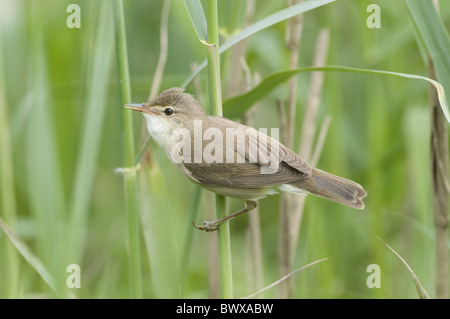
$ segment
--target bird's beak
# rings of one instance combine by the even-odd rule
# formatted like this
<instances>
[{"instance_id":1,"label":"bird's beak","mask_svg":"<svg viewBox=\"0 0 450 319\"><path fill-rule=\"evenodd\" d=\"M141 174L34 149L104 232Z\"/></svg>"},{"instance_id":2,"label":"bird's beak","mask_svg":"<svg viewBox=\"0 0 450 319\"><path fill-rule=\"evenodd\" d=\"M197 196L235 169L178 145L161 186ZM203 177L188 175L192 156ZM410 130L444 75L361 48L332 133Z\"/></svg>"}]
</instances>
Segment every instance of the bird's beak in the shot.
<instances>
[{"instance_id":1,"label":"bird's beak","mask_svg":"<svg viewBox=\"0 0 450 319\"><path fill-rule=\"evenodd\" d=\"M145 103L139 104L129 103L131 104L125 104L125 108L141 112L148 113L153 113L153 112L149 110L149 109L145 107Z\"/></svg>"}]
</instances>

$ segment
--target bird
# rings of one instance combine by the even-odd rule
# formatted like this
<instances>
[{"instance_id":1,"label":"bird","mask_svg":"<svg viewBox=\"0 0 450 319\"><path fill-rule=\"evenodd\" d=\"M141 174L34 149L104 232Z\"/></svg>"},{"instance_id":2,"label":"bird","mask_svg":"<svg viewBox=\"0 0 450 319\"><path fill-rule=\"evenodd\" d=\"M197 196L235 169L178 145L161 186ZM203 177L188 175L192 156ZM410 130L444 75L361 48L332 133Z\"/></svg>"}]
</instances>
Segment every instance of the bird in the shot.
<instances>
[{"instance_id":1,"label":"bird","mask_svg":"<svg viewBox=\"0 0 450 319\"><path fill-rule=\"evenodd\" d=\"M365 207L362 199L368 195L361 185L353 181L327 172L311 166L296 153L264 132L234 121L224 117L208 115L193 95L186 93L183 88L174 87L163 91L160 95L142 104L125 104L126 108L142 113L145 118L148 132L158 145L162 147L173 164L177 166L186 177L199 186L214 193L245 201L245 207L218 220L206 221L201 225L193 225L199 229L209 231L216 231L220 224L257 207L257 200L281 192L300 194L310 194L361 210Z\"/></svg>"}]
</instances>

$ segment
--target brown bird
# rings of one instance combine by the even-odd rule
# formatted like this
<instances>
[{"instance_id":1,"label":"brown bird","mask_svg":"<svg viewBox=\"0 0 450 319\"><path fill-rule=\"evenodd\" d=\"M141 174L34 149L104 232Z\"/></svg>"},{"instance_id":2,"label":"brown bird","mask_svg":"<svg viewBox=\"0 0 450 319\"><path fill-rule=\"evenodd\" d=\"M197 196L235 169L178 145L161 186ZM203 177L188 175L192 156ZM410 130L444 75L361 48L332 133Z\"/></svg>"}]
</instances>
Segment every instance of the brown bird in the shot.
<instances>
[{"instance_id":1,"label":"brown bird","mask_svg":"<svg viewBox=\"0 0 450 319\"><path fill-rule=\"evenodd\" d=\"M224 221L251 210L257 206L257 200L276 193L278 190L301 194L311 194L337 202L358 209L364 209L363 198L368 194L358 183L309 166L301 157L285 146L262 132L223 117L207 115L193 96L184 92L182 88L172 88L162 92L159 96L143 104L126 104L127 108L141 112L146 119L148 132L159 145L164 148L169 158L191 181L212 192L226 196L245 200L246 207L219 220L204 222L202 226L194 226L207 231L214 231Z\"/></svg>"}]
</instances>

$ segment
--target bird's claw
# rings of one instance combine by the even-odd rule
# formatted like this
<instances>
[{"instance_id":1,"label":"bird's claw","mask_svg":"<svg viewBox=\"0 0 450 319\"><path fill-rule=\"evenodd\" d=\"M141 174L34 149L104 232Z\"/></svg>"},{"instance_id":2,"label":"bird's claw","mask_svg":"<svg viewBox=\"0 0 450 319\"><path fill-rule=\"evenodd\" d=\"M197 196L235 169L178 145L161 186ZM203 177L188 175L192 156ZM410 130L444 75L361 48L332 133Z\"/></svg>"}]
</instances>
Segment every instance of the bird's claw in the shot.
<instances>
[{"instance_id":1,"label":"bird's claw","mask_svg":"<svg viewBox=\"0 0 450 319\"><path fill-rule=\"evenodd\" d=\"M218 228L219 224L215 221L207 221L203 222L203 225L197 225L194 220L193 222L193 226L200 230L206 230L204 231L209 232L216 231Z\"/></svg>"}]
</instances>

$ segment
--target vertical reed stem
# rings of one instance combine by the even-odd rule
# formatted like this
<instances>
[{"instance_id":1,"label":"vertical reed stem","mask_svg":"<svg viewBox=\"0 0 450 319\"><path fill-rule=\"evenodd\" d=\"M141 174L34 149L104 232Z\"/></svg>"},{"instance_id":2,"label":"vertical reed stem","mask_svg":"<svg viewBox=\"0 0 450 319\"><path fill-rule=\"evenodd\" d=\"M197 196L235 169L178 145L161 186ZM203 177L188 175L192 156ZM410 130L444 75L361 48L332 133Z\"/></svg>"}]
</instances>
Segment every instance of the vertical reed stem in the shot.
<instances>
[{"instance_id":1,"label":"vertical reed stem","mask_svg":"<svg viewBox=\"0 0 450 319\"><path fill-rule=\"evenodd\" d=\"M124 167L126 167L124 178L124 186L125 198L128 222L128 237L130 281L130 298L142 298L142 293L140 258L140 253L139 230L137 204L137 181L136 170L133 168L135 156L132 117L132 113L125 110L123 111L124 163ZM114 14L116 37L117 58L119 71L121 98L122 104L131 103L131 95L126 40L125 26L122 0L114 0Z\"/></svg>"},{"instance_id":2,"label":"vertical reed stem","mask_svg":"<svg viewBox=\"0 0 450 319\"><path fill-rule=\"evenodd\" d=\"M435 229L436 259L436 275L435 284L436 298L448 299L448 249L447 245L448 239L448 202L449 196L448 181L449 171L448 164L449 160L448 149L448 124L440 108L436 90L431 84L429 90L429 102L431 125L430 161L431 165L431 174L433 190L433 204L434 214L433 216ZM431 58L428 58L428 72L430 78L436 79L435 69Z\"/></svg>"},{"instance_id":3,"label":"vertical reed stem","mask_svg":"<svg viewBox=\"0 0 450 319\"><path fill-rule=\"evenodd\" d=\"M209 87L209 92L210 110L212 115L222 116L221 82L220 73L220 59L218 47L219 46L218 25L217 0L208 0L207 5L207 27L208 25L207 34L208 48L207 52Z\"/></svg>"},{"instance_id":4,"label":"vertical reed stem","mask_svg":"<svg viewBox=\"0 0 450 319\"><path fill-rule=\"evenodd\" d=\"M296 195L288 193L283 193L280 197L280 215L279 238L279 249L280 275L284 276L292 271L293 257L292 251L293 241L293 237L291 231L291 226L293 222L292 218L296 209ZM283 144L292 148L294 141L294 135L296 112L297 95L298 87L298 78L295 76L289 80L288 87L287 115L286 120L286 126L283 130ZM298 67L299 57L299 48L302 30L303 20L303 15L298 15L288 20L286 32L286 44L290 52L289 63L289 68L294 69ZM288 279L280 284L278 292L280 298L291 298L293 294L293 278L289 277ZM291 6L299 3L304 0L289 0L287 5Z\"/></svg>"},{"instance_id":5,"label":"vertical reed stem","mask_svg":"<svg viewBox=\"0 0 450 319\"><path fill-rule=\"evenodd\" d=\"M210 110L212 115L222 116L221 80L220 77L220 60L218 46L219 46L218 23L217 0L207 0L207 10L206 10L208 46L207 50L209 89ZM220 270L221 297L229 299L233 297L232 267L231 250L229 222L228 221L221 224L218 230L218 243ZM219 219L227 215L226 197L220 195L216 195L216 210L217 218Z\"/></svg>"},{"instance_id":6,"label":"vertical reed stem","mask_svg":"<svg viewBox=\"0 0 450 319\"><path fill-rule=\"evenodd\" d=\"M10 130L8 113L5 94L6 90L6 83L4 79L3 61L2 50L2 35L0 30L0 160L0 190L0 217L3 217L10 225L15 226L17 217L17 213L13 164L13 159ZM1 252L1 257L5 271L6 279L2 286L6 288L5 294L1 293L0 297L13 298L17 297L19 277L19 264L18 255L14 247L4 238L5 245L0 241Z\"/></svg>"}]
</instances>

